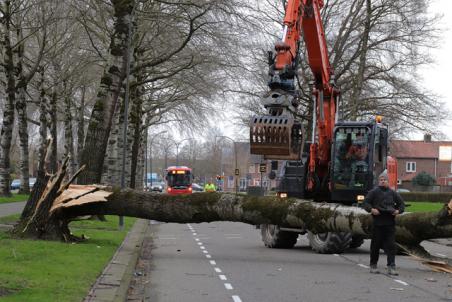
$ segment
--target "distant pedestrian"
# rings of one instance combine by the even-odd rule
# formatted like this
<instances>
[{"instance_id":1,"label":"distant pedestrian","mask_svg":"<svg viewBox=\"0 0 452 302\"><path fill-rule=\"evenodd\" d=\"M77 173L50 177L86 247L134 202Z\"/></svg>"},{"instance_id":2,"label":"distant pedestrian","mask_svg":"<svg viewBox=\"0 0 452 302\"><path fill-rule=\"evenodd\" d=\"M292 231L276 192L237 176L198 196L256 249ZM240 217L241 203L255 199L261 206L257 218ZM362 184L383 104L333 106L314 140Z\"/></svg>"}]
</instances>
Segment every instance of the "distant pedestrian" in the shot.
<instances>
[{"instance_id":1,"label":"distant pedestrian","mask_svg":"<svg viewBox=\"0 0 452 302\"><path fill-rule=\"evenodd\" d=\"M216 190L216 188L214 184L210 181L206 184L205 183L204 190L206 192L215 192Z\"/></svg>"},{"instance_id":2,"label":"distant pedestrian","mask_svg":"<svg viewBox=\"0 0 452 302\"><path fill-rule=\"evenodd\" d=\"M379 182L378 186L370 191L366 197L363 205L364 209L372 214L373 220L373 226L371 243L370 262L370 273L379 273L377 266L380 248L383 248L387 256L387 271L389 275L398 275L395 264L396 243L395 242L395 217L404 212L405 205L403 200L400 195L389 187L387 171L386 170L379 175Z\"/></svg>"}]
</instances>

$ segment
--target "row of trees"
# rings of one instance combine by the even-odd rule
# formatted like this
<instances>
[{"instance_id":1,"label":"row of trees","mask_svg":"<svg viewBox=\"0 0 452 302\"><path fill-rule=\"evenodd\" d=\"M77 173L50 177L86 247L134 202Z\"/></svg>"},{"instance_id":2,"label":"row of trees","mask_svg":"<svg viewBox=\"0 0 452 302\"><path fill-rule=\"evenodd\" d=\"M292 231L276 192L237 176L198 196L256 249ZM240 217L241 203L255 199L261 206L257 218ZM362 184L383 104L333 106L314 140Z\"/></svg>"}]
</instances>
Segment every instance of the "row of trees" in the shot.
<instances>
[{"instance_id":1,"label":"row of trees","mask_svg":"<svg viewBox=\"0 0 452 302\"><path fill-rule=\"evenodd\" d=\"M148 134L158 127L177 128L184 136L199 132L204 137L210 135L206 130L209 122L231 117L235 109L238 124L247 125L249 115L261 111L260 96L266 89L266 51L270 49L280 30L285 1L225 0L180 1L114 0L107 1L89 0L72 1L32 0L5 0L0 3L1 66L0 97L3 118L0 142L0 194L9 195L12 146L16 136L19 143L19 169L24 191L28 191L30 149L43 155L48 135L52 138L52 146L48 161L49 171L56 171L59 157L70 156L69 171L71 175L85 163L87 167L78 178L79 183L107 183L119 186L123 152L125 148L126 184L133 188L141 184ZM333 67L344 98L341 105L343 118L366 119L377 113L387 117L395 134L410 127L435 133L435 125L447 115L436 97L423 90L417 72L417 67L430 62L426 52L434 43L438 31L435 26L436 17L426 15L429 0L337 0L325 2L322 10ZM312 113L309 89L310 72L302 54L300 61L299 83L304 95L300 113L309 125ZM126 124L126 140L122 139Z\"/></svg>"}]
</instances>

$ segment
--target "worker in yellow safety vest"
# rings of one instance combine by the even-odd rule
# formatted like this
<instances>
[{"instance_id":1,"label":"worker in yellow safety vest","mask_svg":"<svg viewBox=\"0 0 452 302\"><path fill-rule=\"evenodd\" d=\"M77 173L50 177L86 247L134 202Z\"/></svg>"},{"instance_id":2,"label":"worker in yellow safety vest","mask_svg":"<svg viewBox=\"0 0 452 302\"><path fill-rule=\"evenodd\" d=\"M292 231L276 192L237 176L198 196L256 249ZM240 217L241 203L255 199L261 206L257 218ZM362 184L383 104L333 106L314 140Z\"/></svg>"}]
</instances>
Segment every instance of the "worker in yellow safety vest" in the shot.
<instances>
[{"instance_id":1,"label":"worker in yellow safety vest","mask_svg":"<svg viewBox=\"0 0 452 302\"><path fill-rule=\"evenodd\" d=\"M216 188L214 184L210 181L206 183L204 187L204 191L207 192L215 192L216 190Z\"/></svg>"}]
</instances>

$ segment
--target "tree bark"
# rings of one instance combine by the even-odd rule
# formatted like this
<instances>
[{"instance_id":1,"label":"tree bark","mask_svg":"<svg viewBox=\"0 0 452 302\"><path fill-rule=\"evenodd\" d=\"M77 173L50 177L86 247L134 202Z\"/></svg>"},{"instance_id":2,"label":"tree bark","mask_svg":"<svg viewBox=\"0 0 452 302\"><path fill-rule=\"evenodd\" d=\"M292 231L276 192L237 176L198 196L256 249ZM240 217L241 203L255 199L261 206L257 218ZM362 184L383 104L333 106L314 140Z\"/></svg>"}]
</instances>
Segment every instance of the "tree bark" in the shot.
<instances>
[{"instance_id":1,"label":"tree bark","mask_svg":"<svg viewBox=\"0 0 452 302\"><path fill-rule=\"evenodd\" d=\"M57 99L59 94L57 90L58 85L55 81L54 85L52 95L50 99L50 106L49 110L50 122L50 135L52 139L51 147L50 160L50 172L55 174L58 169L58 146L57 141L58 143L57 122Z\"/></svg>"},{"instance_id":2,"label":"tree bark","mask_svg":"<svg viewBox=\"0 0 452 302\"><path fill-rule=\"evenodd\" d=\"M80 216L92 214L117 215L156 220L164 222L187 223L195 223L219 221L236 221L255 225L266 224L272 224L286 227L308 229L314 233L337 232L350 232L370 239L372 228L372 216L361 208L329 203L320 203L299 199L280 199L276 197L256 197L230 194L206 193L197 193L181 196L175 196L130 190L114 191L104 200L93 201L80 205L81 200L67 201L63 204L58 202L75 192L70 189L55 204L54 211L60 208L62 217L71 219ZM409 246L418 244L427 239L452 237L452 204L444 206L439 212L425 213L407 213L396 218L396 242ZM98 189L96 194L107 191ZM84 198L91 198L88 193Z\"/></svg>"},{"instance_id":3,"label":"tree bark","mask_svg":"<svg viewBox=\"0 0 452 302\"><path fill-rule=\"evenodd\" d=\"M11 20L10 1L5 1L5 9L3 19L5 29L3 37L3 45L2 50L4 58L4 66L6 81L6 98L3 110L3 119L0 140L0 194L3 196L11 196L10 187L10 175L11 171L10 162L10 155L12 135L14 124L14 107L16 100L16 78L14 62L14 57L11 40Z\"/></svg>"},{"instance_id":4,"label":"tree bark","mask_svg":"<svg viewBox=\"0 0 452 302\"><path fill-rule=\"evenodd\" d=\"M81 164L81 157L84 144L85 132L85 115L84 117L85 109L85 100L86 86L82 86L82 95L80 101L80 107L78 108L77 131L77 161L78 167L76 168L80 168Z\"/></svg>"},{"instance_id":5,"label":"tree bark","mask_svg":"<svg viewBox=\"0 0 452 302\"><path fill-rule=\"evenodd\" d=\"M40 187L42 191L34 192L33 196L38 200L34 209L27 219L22 219L13 231L19 236L70 241L74 239L69 230L69 223L81 216L92 215L109 215L128 216L165 222L186 223L195 223L219 221L230 221L241 222L255 225L268 224L307 230L313 233L340 232L347 232L362 238L370 238L372 231L372 216L361 208L329 203L322 203L299 199L282 199L272 196L258 197L243 195L211 193L196 193L188 195L174 195L160 194L128 189L120 190L97 186L70 185L80 170L67 182L63 183L68 166L68 158L66 158L58 172L51 177L45 186ZM407 213L396 217L396 240L398 244L421 257L437 260L420 246L421 241L429 239L452 237L452 200L436 213ZM44 162L41 156L40 163Z\"/></svg>"},{"instance_id":6,"label":"tree bark","mask_svg":"<svg viewBox=\"0 0 452 302\"><path fill-rule=\"evenodd\" d=\"M69 175L74 175L76 171L76 160L74 152L73 130L72 123L73 118L72 117L72 103L71 99L66 90L66 83L64 83L65 89L64 88L65 94L64 100L65 104L65 120L64 118L65 128L65 157L69 155Z\"/></svg>"},{"instance_id":7,"label":"tree bark","mask_svg":"<svg viewBox=\"0 0 452 302\"><path fill-rule=\"evenodd\" d=\"M87 169L81 174L78 180L79 184L99 183L101 179L105 155L112 122L120 91L125 75L126 53L129 30L129 25L134 1L130 0L112 0L115 14L115 19L114 32L111 41L110 48L111 62L107 67L101 79L101 85L99 89L88 127L84 148L82 152L82 165L86 165Z\"/></svg>"}]
</instances>

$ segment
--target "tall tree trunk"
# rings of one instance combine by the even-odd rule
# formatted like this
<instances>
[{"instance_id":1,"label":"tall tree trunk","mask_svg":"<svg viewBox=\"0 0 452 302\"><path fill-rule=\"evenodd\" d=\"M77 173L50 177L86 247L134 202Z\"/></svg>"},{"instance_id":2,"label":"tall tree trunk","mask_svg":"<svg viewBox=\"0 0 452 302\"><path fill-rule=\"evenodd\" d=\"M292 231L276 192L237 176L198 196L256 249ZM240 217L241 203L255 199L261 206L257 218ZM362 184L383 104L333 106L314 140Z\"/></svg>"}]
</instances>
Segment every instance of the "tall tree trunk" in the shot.
<instances>
[{"instance_id":1,"label":"tall tree trunk","mask_svg":"<svg viewBox=\"0 0 452 302\"><path fill-rule=\"evenodd\" d=\"M120 162L118 156L118 146L119 124L120 113L116 112L114 116L114 120L112 130L109 139L106 154L106 162L102 178L103 182L111 186L120 186L120 180L119 178L120 174Z\"/></svg>"},{"instance_id":2,"label":"tall tree trunk","mask_svg":"<svg viewBox=\"0 0 452 302\"><path fill-rule=\"evenodd\" d=\"M65 125L65 157L69 155L69 175L74 175L76 171L76 160L74 152L73 132L72 123L72 102L70 97L67 93L66 89L64 89L65 93L65 99L64 97L65 107L65 117L64 121Z\"/></svg>"},{"instance_id":3,"label":"tall tree trunk","mask_svg":"<svg viewBox=\"0 0 452 302\"><path fill-rule=\"evenodd\" d=\"M366 0L366 18L364 24L364 28L360 42L361 43L359 61L359 66L358 71L355 78L356 82L354 86L352 91L351 104L351 111L350 116L351 120L357 120L359 113L359 103L362 92L364 82L364 78L366 67L366 62L368 47L368 43L371 27L371 17L372 11L371 0Z\"/></svg>"},{"instance_id":4,"label":"tall tree trunk","mask_svg":"<svg viewBox=\"0 0 452 302\"><path fill-rule=\"evenodd\" d=\"M35 185L27 203L21 215L21 221L27 221L32 215L36 207L38 200L42 193L43 189L44 189L48 179L45 172L46 166L46 153L48 145L47 133L48 123L47 112L48 114L48 101L46 95L46 90L44 86L45 78L45 69L41 67L40 72L40 79L38 84L39 98L39 122L40 120L39 133L38 161L37 179Z\"/></svg>"},{"instance_id":5,"label":"tall tree trunk","mask_svg":"<svg viewBox=\"0 0 452 302\"><path fill-rule=\"evenodd\" d=\"M81 157L84 144L85 134L85 119L84 115L85 109L85 100L86 88L84 85L82 88L82 95L80 101L80 106L78 111L77 130L77 158L78 168L80 168L81 164Z\"/></svg>"},{"instance_id":6,"label":"tall tree trunk","mask_svg":"<svg viewBox=\"0 0 452 302\"><path fill-rule=\"evenodd\" d=\"M129 31L129 25L132 20L131 15L134 3L134 0L111 0L114 10L114 19L115 17L114 32L111 41L110 47L111 63L107 66L101 79L101 84L97 96L88 127L84 148L82 154L82 164L87 166L86 170L82 172L78 180L80 184L95 183L99 183L101 179L104 160L112 123L114 113L123 80L125 76L126 58L126 53Z\"/></svg>"},{"instance_id":7,"label":"tall tree trunk","mask_svg":"<svg viewBox=\"0 0 452 302\"><path fill-rule=\"evenodd\" d=\"M30 194L29 179L29 149L28 142L29 144L28 127L27 113L26 96L26 88L22 86L19 90L18 98L16 104L16 108L18 116L18 127L20 146L20 166L19 164L20 172L21 184L20 188L19 193L24 194Z\"/></svg>"},{"instance_id":8,"label":"tall tree trunk","mask_svg":"<svg viewBox=\"0 0 452 302\"><path fill-rule=\"evenodd\" d=\"M50 167L49 165L50 171L48 172L55 173L58 169L58 143L57 145L58 140L57 133L57 100L59 96L58 87L57 83L54 83L54 87L50 101L50 108L49 112L50 118L50 134L52 141L50 157Z\"/></svg>"},{"instance_id":9,"label":"tall tree trunk","mask_svg":"<svg viewBox=\"0 0 452 302\"><path fill-rule=\"evenodd\" d=\"M10 196L10 175L11 171L10 166L10 155L12 135L14 124L14 107L16 100L16 80L13 49L11 43L11 22L10 1L5 1L5 10L3 18L5 28L3 37L3 47L4 67L6 79L6 98L3 113L3 119L0 137L0 195L5 196Z\"/></svg>"},{"instance_id":10,"label":"tall tree trunk","mask_svg":"<svg viewBox=\"0 0 452 302\"><path fill-rule=\"evenodd\" d=\"M142 98L140 94L140 90L139 87L135 87L134 91L133 96L131 115L131 133L133 136L131 152L131 157L130 164L131 162L130 175L130 188L137 188L137 171L138 167L139 155L139 151L142 146L141 143L141 138L143 130L142 124L143 120ZM138 181L141 181L140 178Z\"/></svg>"},{"instance_id":11,"label":"tall tree trunk","mask_svg":"<svg viewBox=\"0 0 452 302\"><path fill-rule=\"evenodd\" d=\"M18 97L16 103L16 109L18 117L18 127L20 147L20 164L19 164L21 183L19 193L26 194L30 194L29 179L29 141L28 130L27 107L26 99L27 81L24 74L23 68L24 50L23 42L18 45L17 54L18 52L18 61L17 66L19 79L18 82ZM18 28L18 40L23 41L22 29Z\"/></svg>"}]
</instances>

